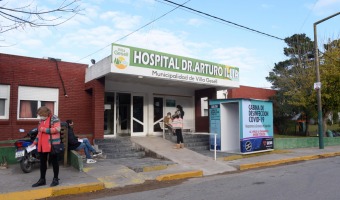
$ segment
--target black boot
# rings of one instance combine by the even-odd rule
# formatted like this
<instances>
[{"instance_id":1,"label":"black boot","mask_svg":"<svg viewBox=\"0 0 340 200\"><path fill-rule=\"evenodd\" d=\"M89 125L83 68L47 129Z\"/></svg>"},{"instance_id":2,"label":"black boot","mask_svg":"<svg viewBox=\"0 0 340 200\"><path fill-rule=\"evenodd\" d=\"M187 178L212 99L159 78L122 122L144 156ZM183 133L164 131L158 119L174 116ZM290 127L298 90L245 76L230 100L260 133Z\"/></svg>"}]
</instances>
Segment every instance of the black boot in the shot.
<instances>
[{"instance_id":1,"label":"black boot","mask_svg":"<svg viewBox=\"0 0 340 200\"><path fill-rule=\"evenodd\" d=\"M47 180L43 179L40 178L37 183L33 184L32 187L36 187L46 185L46 181Z\"/></svg>"},{"instance_id":2,"label":"black boot","mask_svg":"<svg viewBox=\"0 0 340 200\"><path fill-rule=\"evenodd\" d=\"M53 178L53 180L51 184L49 185L52 187L59 185L59 179L57 178Z\"/></svg>"}]
</instances>

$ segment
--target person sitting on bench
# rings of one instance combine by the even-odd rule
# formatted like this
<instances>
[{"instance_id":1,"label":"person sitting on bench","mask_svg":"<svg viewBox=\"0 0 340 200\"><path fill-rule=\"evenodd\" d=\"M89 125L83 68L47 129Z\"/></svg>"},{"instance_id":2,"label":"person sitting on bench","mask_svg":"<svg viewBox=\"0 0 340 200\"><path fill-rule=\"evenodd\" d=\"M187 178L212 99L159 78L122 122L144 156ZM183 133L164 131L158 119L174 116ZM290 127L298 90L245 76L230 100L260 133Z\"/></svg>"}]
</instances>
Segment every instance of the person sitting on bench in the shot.
<instances>
[{"instance_id":1,"label":"person sitting on bench","mask_svg":"<svg viewBox=\"0 0 340 200\"><path fill-rule=\"evenodd\" d=\"M72 120L66 120L68 127L68 150L74 150L79 151L83 149L84 149L85 154L87 159L86 163L96 163L96 160L92 159L90 152L92 152L93 156L94 157L95 157L102 154L102 152L97 152L91 144L87 138L82 138L80 139L74 135L74 131L73 130L74 124Z\"/></svg>"}]
</instances>

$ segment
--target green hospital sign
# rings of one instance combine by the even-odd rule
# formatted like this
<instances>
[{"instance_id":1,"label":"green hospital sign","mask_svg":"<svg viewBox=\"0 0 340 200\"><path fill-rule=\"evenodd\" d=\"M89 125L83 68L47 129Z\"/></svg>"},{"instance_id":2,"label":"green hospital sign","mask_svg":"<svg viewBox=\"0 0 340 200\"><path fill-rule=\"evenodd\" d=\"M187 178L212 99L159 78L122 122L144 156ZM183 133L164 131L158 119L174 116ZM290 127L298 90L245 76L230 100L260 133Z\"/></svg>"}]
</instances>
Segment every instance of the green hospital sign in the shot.
<instances>
[{"instance_id":1,"label":"green hospital sign","mask_svg":"<svg viewBox=\"0 0 340 200\"><path fill-rule=\"evenodd\" d=\"M202 84L230 87L239 87L239 68L200 60L186 57L182 57L170 54L164 53L138 48L120 45L116 44L112 44L112 59L111 72L129 74L140 75L150 77L191 82Z\"/></svg>"}]
</instances>

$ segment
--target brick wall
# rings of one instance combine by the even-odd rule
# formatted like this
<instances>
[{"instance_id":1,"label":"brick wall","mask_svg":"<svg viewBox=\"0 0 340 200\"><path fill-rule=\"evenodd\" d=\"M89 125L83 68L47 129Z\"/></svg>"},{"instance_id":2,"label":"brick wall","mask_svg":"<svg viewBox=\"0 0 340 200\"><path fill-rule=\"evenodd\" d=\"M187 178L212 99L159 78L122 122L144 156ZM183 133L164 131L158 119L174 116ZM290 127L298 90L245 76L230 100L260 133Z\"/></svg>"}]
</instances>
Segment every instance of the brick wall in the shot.
<instances>
[{"instance_id":1,"label":"brick wall","mask_svg":"<svg viewBox=\"0 0 340 200\"><path fill-rule=\"evenodd\" d=\"M26 132L37 126L38 120L17 120L18 94L18 86L25 86L59 88L59 102L58 115L61 120L64 121L71 118L75 123L75 134L79 133L89 135L93 135L95 132L94 124L92 121L92 110L93 99L91 94L85 90L85 71L88 65L65 62L58 62L59 71L64 83L68 97L65 97L63 88L56 65L56 62L49 60L4 54L0 54L0 84L5 84L10 85L10 111L8 120L0 120L0 140L15 139L20 138L24 134L18 132L20 128L25 129Z\"/></svg>"},{"instance_id":2,"label":"brick wall","mask_svg":"<svg viewBox=\"0 0 340 200\"><path fill-rule=\"evenodd\" d=\"M105 138L104 137L104 108L105 88L105 79L104 77L102 78L93 80L85 84L86 91L90 94L91 94L92 98L91 97L92 107L91 112L93 128L94 132L94 139L100 138L99 139Z\"/></svg>"},{"instance_id":3,"label":"brick wall","mask_svg":"<svg viewBox=\"0 0 340 200\"><path fill-rule=\"evenodd\" d=\"M233 89L229 89L228 92L228 99L231 98L251 98L255 99L268 100L269 98L270 97L275 95L276 91L271 89L266 89L253 87L247 86L240 86L240 88Z\"/></svg>"}]
</instances>

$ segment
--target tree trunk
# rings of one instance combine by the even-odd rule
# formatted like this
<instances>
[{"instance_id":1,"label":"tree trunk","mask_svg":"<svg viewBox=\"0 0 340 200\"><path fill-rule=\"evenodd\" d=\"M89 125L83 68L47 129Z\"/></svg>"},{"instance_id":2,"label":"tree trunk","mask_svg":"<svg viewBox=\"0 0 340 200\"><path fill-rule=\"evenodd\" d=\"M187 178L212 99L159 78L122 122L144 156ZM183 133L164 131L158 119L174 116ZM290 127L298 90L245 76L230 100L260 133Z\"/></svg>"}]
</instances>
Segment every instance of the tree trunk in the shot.
<instances>
[{"instance_id":1,"label":"tree trunk","mask_svg":"<svg viewBox=\"0 0 340 200\"><path fill-rule=\"evenodd\" d=\"M305 123L306 128L305 131L305 136L310 136L309 129L309 120L310 120L308 115L306 115L305 120L306 118Z\"/></svg>"},{"instance_id":2,"label":"tree trunk","mask_svg":"<svg viewBox=\"0 0 340 200\"><path fill-rule=\"evenodd\" d=\"M306 120L305 124L306 122L305 136L310 136L309 129L309 124Z\"/></svg>"},{"instance_id":3,"label":"tree trunk","mask_svg":"<svg viewBox=\"0 0 340 200\"><path fill-rule=\"evenodd\" d=\"M324 115L323 116L323 124L322 122L323 128L323 136L328 136L326 135L327 127L327 123L328 117L330 113L330 111L326 111Z\"/></svg>"}]
</instances>

